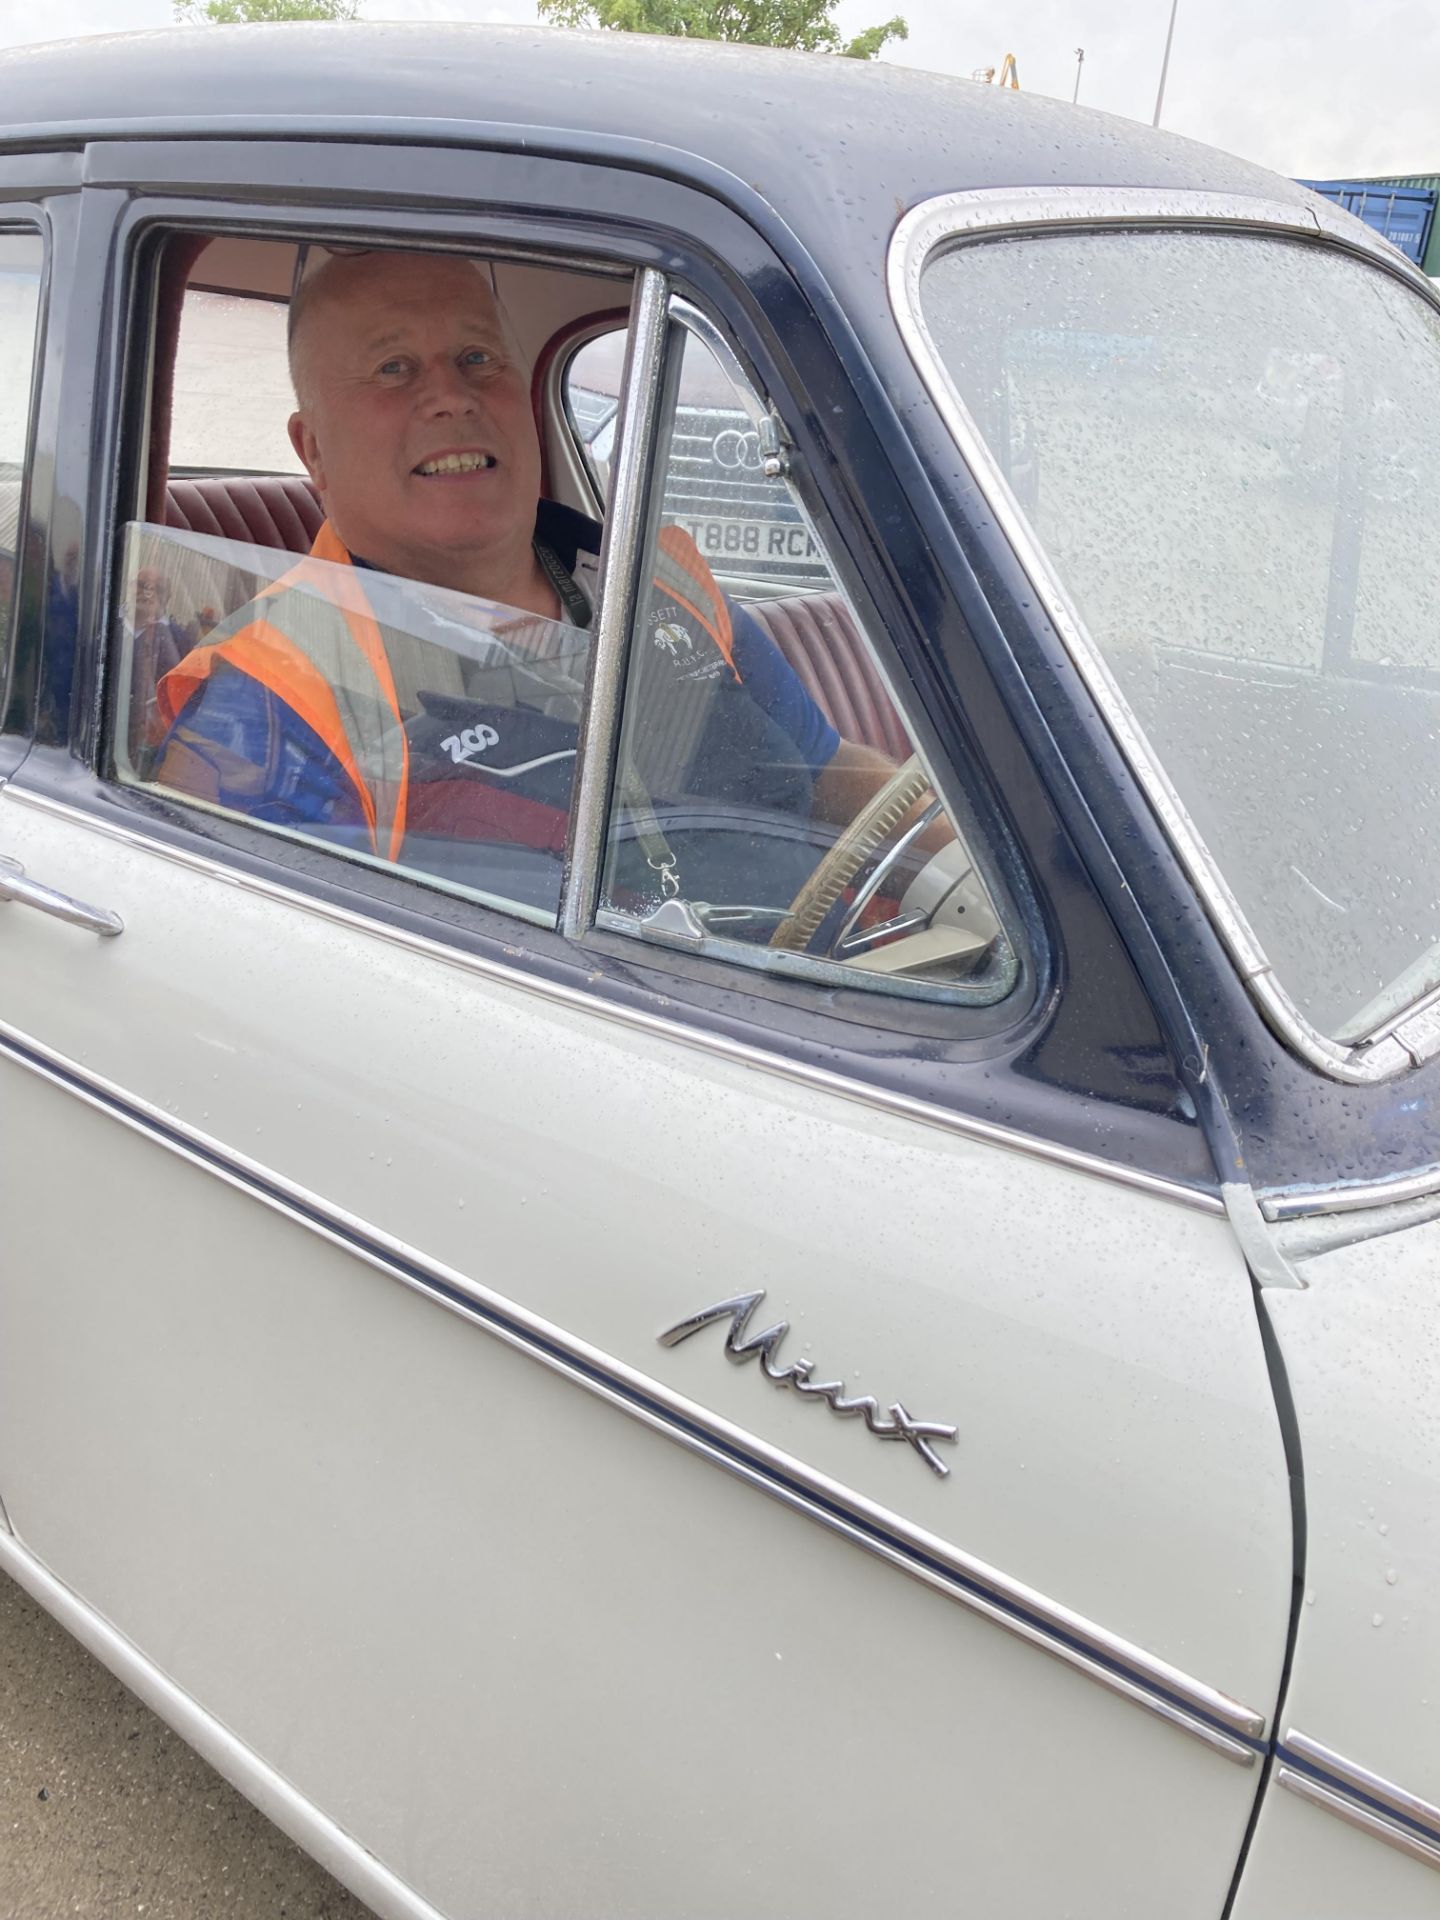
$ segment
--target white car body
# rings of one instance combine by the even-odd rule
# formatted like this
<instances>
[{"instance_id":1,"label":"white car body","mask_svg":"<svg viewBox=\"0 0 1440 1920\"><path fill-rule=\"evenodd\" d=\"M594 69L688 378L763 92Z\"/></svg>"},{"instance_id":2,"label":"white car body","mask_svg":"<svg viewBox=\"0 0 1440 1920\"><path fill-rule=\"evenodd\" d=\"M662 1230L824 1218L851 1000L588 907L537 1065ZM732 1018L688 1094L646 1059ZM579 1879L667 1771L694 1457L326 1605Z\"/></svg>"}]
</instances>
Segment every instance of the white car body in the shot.
<instances>
[{"instance_id":1,"label":"white car body","mask_svg":"<svg viewBox=\"0 0 1440 1920\"><path fill-rule=\"evenodd\" d=\"M566 971L529 920L393 900L367 866L328 877L234 824L133 805L97 743L104 677L58 721L13 696L1 820L0 1002L5 1260L0 1283L0 1564L386 1920L490 1915L702 1920L873 1910L1101 1920L1423 1920L1440 1900L1440 1199L1423 1010L1354 1043L1313 1037L1217 905L1184 808L1168 806L1027 530L1025 503L965 443L960 392L924 353L919 222L963 218L1005 230L1008 184L971 180L959 163L867 240L876 295L855 355L890 336L920 451L887 455L916 499L912 553L929 541L941 441L996 560L984 592L1076 648L1071 743L994 759L1051 924L1117 958L1083 1019L1132 1026L1093 1057L1044 1046L1090 983L1056 962L1003 1063L983 1031L892 1027L883 1001L850 1053L829 986L788 1026L701 1005L690 953L668 989L638 986L586 925ZM0 147L0 188L16 203L58 202L28 492L35 591L18 614L15 685L71 539L92 610L117 576L110 540L140 359L77 365L74 344L135 324L119 292L87 310L85 253L129 259L146 220L210 220L270 236L408 215L464 231L477 197L450 149L528 167L611 169L655 232L721 193L724 156L643 164L614 128L672 62L678 89L819 86L801 62L530 36L355 28L316 38L309 83L341 99L298 180L258 187L266 142L310 136L326 109L289 92L265 115L261 30L201 36L33 56L34 122ZM1199 220L1186 193L1226 200L1219 224L1364 256L1357 224L1228 184L1183 186L1190 148L1134 135L1136 223ZM977 151L1015 105L1015 142L1076 128L1079 221L1124 226L1085 168L1125 144L1103 119L973 93ZM1331 1138L1348 1097L1361 1135L1395 1119L1394 1176L1330 1163L1267 1175L1264 1136ZM613 88L550 144L504 131L547 43L557 76ZM945 700L895 641L886 672L925 752L944 755ZM1154 831L1142 846L1063 795L1095 774L1106 741L1117 790ZM125 73L191 74L198 105L126 128ZM787 136L772 133L715 230L761 233L747 193L780 199ZM580 315L544 309L560 228L517 280L512 302L545 341ZM887 570L821 487L817 515L867 597ZM73 70L84 83L84 167L59 138L51 103ZM1193 944L1177 959L1144 891L1162 865ZM779 369L777 408L802 457L817 402ZM550 466L575 506L587 505L584 464L550 425ZM1041 676L995 668L990 698L1028 715ZM878 124L931 83L871 74ZM495 67L436 81L431 64L475 49ZM833 432L866 434L859 372ZM231 84L238 104L224 143L200 137ZM662 269L635 254L636 320ZM1106 1093L1170 1075L1174 1100ZM1067 824L1045 843L1030 781ZM401 146L436 184L410 201ZM459 132L461 91L495 91ZM370 167L350 197L334 168ZM781 209L803 226L807 186Z\"/></svg>"}]
</instances>

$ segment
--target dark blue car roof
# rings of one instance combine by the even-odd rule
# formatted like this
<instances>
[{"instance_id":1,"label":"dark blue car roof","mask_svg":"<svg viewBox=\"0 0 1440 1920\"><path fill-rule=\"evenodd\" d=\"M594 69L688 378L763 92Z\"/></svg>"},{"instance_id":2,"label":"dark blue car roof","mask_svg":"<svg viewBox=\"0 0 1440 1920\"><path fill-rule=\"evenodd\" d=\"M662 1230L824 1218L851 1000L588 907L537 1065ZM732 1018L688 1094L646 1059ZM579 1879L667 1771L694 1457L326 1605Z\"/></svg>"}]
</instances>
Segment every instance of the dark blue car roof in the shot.
<instances>
[{"instance_id":1,"label":"dark blue car roof","mask_svg":"<svg viewBox=\"0 0 1440 1920\"><path fill-rule=\"evenodd\" d=\"M418 141L528 133L540 149L558 135L566 151L626 149L630 162L713 185L717 171L743 183L803 231L810 213L832 226L838 214L888 236L900 211L937 192L999 186L1140 185L1303 199L1302 190L1268 171L1188 140L1054 100L885 64L648 36L451 25L296 25L196 28L64 42L0 54L0 146L75 146L87 139L172 133L366 135Z\"/></svg>"}]
</instances>

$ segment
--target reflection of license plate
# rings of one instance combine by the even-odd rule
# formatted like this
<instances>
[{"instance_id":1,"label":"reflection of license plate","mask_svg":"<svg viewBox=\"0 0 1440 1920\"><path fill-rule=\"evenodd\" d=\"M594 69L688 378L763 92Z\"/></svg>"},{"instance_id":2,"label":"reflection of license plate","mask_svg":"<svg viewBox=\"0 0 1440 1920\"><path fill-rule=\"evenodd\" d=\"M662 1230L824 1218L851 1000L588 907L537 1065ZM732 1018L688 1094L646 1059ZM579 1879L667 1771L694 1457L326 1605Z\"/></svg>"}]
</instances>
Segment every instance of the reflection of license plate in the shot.
<instances>
[{"instance_id":1,"label":"reflection of license plate","mask_svg":"<svg viewBox=\"0 0 1440 1920\"><path fill-rule=\"evenodd\" d=\"M778 564L820 563L820 549L803 524L767 520L707 517L702 519L681 518L678 523L690 535L706 560L730 563Z\"/></svg>"}]
</instances>

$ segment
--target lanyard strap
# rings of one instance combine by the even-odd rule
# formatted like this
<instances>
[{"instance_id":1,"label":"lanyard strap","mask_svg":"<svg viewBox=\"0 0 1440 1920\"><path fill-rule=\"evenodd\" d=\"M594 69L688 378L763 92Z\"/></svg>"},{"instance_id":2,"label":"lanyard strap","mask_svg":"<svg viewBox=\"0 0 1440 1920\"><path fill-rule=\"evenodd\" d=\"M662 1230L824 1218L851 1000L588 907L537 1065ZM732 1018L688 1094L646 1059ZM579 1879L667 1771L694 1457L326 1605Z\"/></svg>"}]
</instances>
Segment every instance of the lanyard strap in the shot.
<instances>
[{"instance_id":1,"label":"lanyard strap","mask_svg":"<svg viewBox=\"0 0 1440 1920\"><path fill-rule=\"evenodd\" d=\"M550 583L560 598L568 623L580 629L589 629L592 619L592 610L588 600L570 572L550 547L537 536L532 543L535 556Z\"/></svg>"}]
</instances>

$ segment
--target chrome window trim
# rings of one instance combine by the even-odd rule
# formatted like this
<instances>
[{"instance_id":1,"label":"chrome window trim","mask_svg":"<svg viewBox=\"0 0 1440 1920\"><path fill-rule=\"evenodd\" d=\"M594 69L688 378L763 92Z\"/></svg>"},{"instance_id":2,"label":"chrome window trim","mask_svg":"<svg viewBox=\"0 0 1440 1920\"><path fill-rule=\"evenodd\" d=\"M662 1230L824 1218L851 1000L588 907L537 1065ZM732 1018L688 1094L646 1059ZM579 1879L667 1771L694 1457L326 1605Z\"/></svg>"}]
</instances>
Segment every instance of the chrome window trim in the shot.
<instances>
[{"instance_id":1,"label":"chrome window trim","mask_svg":"<svg viewBox=\"0 0 1440 1920\"><path fill-rule=\"evenodd\" d=\"M1276 1784L1440 1872L1440 1809L1296 1730L1287 1728L1277 1747Z\"/></svg>"},{"instance_id":2,"label":"chrome window trim","mask_svg":"<svg viewBox=\"0 0 1440 1920\"><path fill-rule=\"evenodd\" d=\"M1316 196L1308 206L1196 190L1048 188L984 189L938 196L913 208L896 226L887 255L887 286L894 321L921 379L1088 691L1108 725L1247 988L1273 1031L1306 1063L1343 1084L1370 1084L1392 1077L1440 1048L1440 1028L1429 1023L1407 1035L1407 1015L1389 1017L1377 1034L1346 1045L1331 1040L1314 1027L1280 984L1248 921L1141 729L1127 701L951 379L926 322L920 296L922 274L935 250L1006 234L1177 227L1218 232L1259 233L1336 245L1395 276L1439 309L1440 294L1396 249Z\"/></svg>"},{"instance_id":3,"label":"chrome window trim","mask_svg":"<svg viewBox=\"0 0 1440 1920\"><path fill-rule=\"evenodd\" d=\"M1264 1749L1267 1717L1009 1576L542 1317L165 1112L5 1022L0 1022L0 1056L460 1317L659 1433L1118 1694L1193 1736L1237 1764L1250 1766Z\"/></svg>"},{"instance_id":4,"label":"chrome window trim","mask_svg":"<svg viewBox=\"0 0 1440 1920\"><path fill-rule=\"evenodd\" d=\"M444 1920L442 1913L396 1875L145 1656L135 1645L44 1567L15 1535L0 1529L0 1567L148 1707L268 1818L383 1920Z\"/></svg>"},{"instance_id":5,"label":"chrome window trim","mask_svg":"<svg viewBox=\"0 0 1440 1920\"><path fill-rule=\"evenodd\" d=\"M1258 1194L1261 1211L1266 1221L1279 1222L1319 1215L1344 1214L1375 1208L1386 1208L1425 1198L1440 1191L1440 1167L1433 1167L1387 1180L1334 1186L1326 1189L1296 1189Z\"/></svg>"},{"instance_id":6,"label":"chrome window trim","mask_svg":"<svg viewBox=\"0 0 1440 1920\"><path fill-rule=\"evenodd\" d=\"M663 273L644 268L637 275L627 333L616 433L617 456L602 540L594 638L587 681L584 725L579 744L558 927L567 939L578 941L593 923L606 840L611 772L619 736L620 714L638 562L647 526L644 511L665 361L668 287Z\"/></svg>"},{"instance_id":7,"label":"chrome window trim","mask_svg":"<svg viewBox=\"0 0 1440 1920\"><path fill-rule=\"evenodd\" d=\"M6 800L77 825L220 882L309 913L332 924L388 942L416 954L578 1011L905 1119L1135 1190L1218 1218L1227 1212L1218 1190L1201 1189L891 1090L669 1017L628 1006L405 928L386 919L345 908L270 877L249 872L12 782L0 788Z\"/></svg>"}]
</instances>

